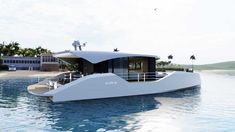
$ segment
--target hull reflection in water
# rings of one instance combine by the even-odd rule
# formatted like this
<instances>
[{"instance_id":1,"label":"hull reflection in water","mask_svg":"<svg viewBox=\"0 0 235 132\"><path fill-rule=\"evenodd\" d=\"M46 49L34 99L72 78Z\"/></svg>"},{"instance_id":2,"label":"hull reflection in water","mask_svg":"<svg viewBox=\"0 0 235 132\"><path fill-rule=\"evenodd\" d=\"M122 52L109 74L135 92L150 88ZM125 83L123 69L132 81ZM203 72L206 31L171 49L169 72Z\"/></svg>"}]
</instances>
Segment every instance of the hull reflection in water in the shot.
<instances>
[{"instance_id":1,"label":"hull reflection in water","mask_svg":"<svg viewBox=\"0 0 235 132\"><path fill-rule=\"evenodd\" d=\"M145 119L152 119L162 117L159 115L155 115L152 118L151 114L143 119L139 119L139 113L150 113L153 111L161 113L162 110L157 110L162 107L164 108L168 105L175 105L176 111L178 108L176 107L182 107L182 109L186 108L186 112L192 112L197 109L200 102L200 87L194 87L192 88L178 91L164 94L158 94L141 96L137 96L120 98L116 98L95 100L78 101L61 103L56 104L48 102L49 103L45 112L45 114L52 115L49 120L53 121L56 119L55 123L51 125L52 128L57 130L64 131L70 128L74 131L81 131L110 130L129 131L138 130L141 125L145 123ZM42 103L37 106L43 105ZM170 113L173 115L175 113Z\"/></svg>"},{"instance_id":2,"label":"hull reflection in water","mask_svg":"<svg viewBox=\"0 0 235 132\"><path fill-rule=\"evenodd\" d=\"M178 132L185 131L191 131L197 126L191 126L183 125L182 127L182 124L192 123L193 124L190 120L187 119L187 115L194 115L197 113L201 103L200 91L200 87L194 87L194 88L177 91L175 92L158 95L157 94L154 98L160 102L162 104L158 110L147 111L145 112L132 115L128 116L132 118L128 122L128 124L125 128L125 130L131 131L135 130L140 131L156 131L154 130L163 131L180 131Z\"/></svg>"}]
</instances>

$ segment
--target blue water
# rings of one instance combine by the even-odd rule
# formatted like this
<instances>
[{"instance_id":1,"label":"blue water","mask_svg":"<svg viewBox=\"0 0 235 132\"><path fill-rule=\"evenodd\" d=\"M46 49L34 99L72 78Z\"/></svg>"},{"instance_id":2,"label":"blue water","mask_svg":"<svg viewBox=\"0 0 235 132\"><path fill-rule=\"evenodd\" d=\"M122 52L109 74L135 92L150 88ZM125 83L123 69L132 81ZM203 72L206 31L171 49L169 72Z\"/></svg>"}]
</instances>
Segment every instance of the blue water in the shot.
<instances>
[{"instance_id":1,"label":"blue water","mask_svg":"<svg viewBox=\"0 0 235 132\"><path fill-rule=\"evenodd\" d=\"M122 131L177 131L203 132L208 131L219 132L223 131L226 132L235 131L235 72L201 72L202 82L202 87L164 94L108 99L69 102L63 103L53 103L46 98L38 97L31 95L27 92L26 87L31 84L37 82L37 78L22 78L0 79L0 131L19 131L21 132L28 131L96 131L100 132L107 131L113 131L117 132Z\"/></svg>"}]
</instances>

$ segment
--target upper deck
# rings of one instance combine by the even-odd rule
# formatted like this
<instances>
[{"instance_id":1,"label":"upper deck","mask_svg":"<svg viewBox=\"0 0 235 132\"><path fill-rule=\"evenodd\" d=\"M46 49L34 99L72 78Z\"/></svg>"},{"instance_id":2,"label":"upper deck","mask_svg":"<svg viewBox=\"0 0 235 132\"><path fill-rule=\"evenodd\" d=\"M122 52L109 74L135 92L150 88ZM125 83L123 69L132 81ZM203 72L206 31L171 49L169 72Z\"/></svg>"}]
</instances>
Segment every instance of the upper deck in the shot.
<instances>
[{"instance_id":1,"label":"upper deck","mask_svg":"<svg viewBox=\"0 0 235 132\"><path fill-rule=\"evenodd\" d=\"M140 57L151 58L160 59L159 57L155 55L139 54L126 53L120 52L113 52L95 51L62 51L64 52L59 52L54 54L55 57L62 59L66 59L81 58L90 62L91 63L96 64L101 62L110 60L114 59L123 58Z\"/></svg>"},{"instance_id":2,"label":"upper deck","mask_svg":"<svg viewBox=\"0 0 235 132\"><path fill-rule=\"evenodd\" d=\"M84 75L89 75L95 73L113 73L117 75L122 76L125 80L129 80L132 78L133 80L133 76L134 74L137 78L138 73L155 73L156 71L156 59L159 59L159 57L154 55L139 54L135 54L116 52L107 52L87 51L63 51L65 52L61 52L54 54L54 56L72 65L77 65L77 69L74 69Z\"/></svg>"}]
</instances>

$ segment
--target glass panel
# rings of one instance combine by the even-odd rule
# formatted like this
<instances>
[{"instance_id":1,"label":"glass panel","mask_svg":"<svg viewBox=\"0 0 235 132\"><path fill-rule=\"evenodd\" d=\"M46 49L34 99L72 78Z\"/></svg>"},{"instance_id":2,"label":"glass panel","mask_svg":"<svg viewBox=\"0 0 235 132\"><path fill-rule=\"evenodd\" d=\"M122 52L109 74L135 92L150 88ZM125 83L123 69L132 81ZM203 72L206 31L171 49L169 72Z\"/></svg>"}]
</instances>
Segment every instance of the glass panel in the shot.
<instances>
[{"instance_id":1,"label":"glass panel","mask_svg":"<svg viewBox=\"0 0 235 132\"><path fill-rule=\"evenodd\" d=\"M117 59L113 60L113 69L114 67L113 71L114 73L124 78L128 78L128 58L120 58L122 59Z\"/></svg>"}]
</instances>

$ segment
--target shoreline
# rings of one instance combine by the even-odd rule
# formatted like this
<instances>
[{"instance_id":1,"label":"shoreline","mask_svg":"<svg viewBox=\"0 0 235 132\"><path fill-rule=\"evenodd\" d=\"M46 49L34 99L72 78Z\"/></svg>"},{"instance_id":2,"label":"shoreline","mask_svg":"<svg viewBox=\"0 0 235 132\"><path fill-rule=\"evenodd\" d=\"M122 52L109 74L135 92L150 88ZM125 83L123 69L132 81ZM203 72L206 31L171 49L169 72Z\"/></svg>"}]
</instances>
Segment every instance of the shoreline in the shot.
<instances>
[{"instance_id":1,"label":"shoreline","mask_svg":"<svg viewBox=\"0 0 235 132\"><path fill-rule=\"evenodd\" d=\"M61 73L62 73L64 72L56 71L52 71L48 72L42 71L34 71L22 70L19 70L15 71L0 71L0 78L9 78L13 77L15 78L19 77L17 78L24 77L50 77L55 76Z\"/></svg>"},{"instance_id":2,"label":"shoreline","mask_svg":"<svg viewBox=\"0 0 235 132\"><path fill-rule=\"evenodd\" d=\"M36 71L22 70L18 70L16 71L0 71L0 79L3 78L9 78L14 77L12 78L28 77L52 77L60 74L64 72L58 71ZM198 72L211 73L217 73L224 72L235 71L235 70L194 70Z\"/></svg>"}]
</instances>

